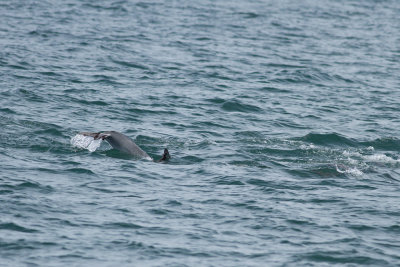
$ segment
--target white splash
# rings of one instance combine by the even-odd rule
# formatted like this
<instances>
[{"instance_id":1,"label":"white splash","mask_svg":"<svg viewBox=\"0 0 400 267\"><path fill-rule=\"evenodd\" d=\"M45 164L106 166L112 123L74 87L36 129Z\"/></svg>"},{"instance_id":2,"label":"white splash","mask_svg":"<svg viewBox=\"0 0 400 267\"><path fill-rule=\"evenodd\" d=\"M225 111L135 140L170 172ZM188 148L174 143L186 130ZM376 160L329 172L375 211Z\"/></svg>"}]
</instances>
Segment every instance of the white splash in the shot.
<instances>
[{"instance_id":1,"label":"white splash","mask_svg":"<svg viewBox=\"0 0 400 267\"><path fill-rule=\"evenodd\" d=\"M312 144L309 144L305 145L307 144L302 144L301 146L300 144L300 149L305 150L311 150L316 149L316 146Z\"/></svg>"},{"instance_id":2,"label":"white splash","mask_svg":"<svg viewBox=\"0 0 400 267\"><path fill-rule=\"evenodd\" d=\"M358 151L344 150L342 153L343 156L347 157L351 157L362 158L363 155Z\"/></svg>"},{"instance_id":3,"label":"white splash","mask_svg":"<svg viewBox=\"0 0 400 267\"><path fill-rule=\"evenodd\" d=\"M356 167L343 169L344 170L339 169L338 165L336 163L336 168L337 172L342 173L348 174L354 176L362 176L364 173L358 169Z\"/></svg>"},{"instance_id":4,"label":"white splash","mask_svg":"<svg viewBox=\"0 0 400 267\"><path fill-rule=\"evenodd\" d=\"M374 154L372 155L364 156L365 159L370 162L380 163L384 163L393 164L400 163L400 161L399 159L395 159L385 155L386 154Z\"/></svg>"},{"instance_id":5,"label":"white splash","mask_svg":"<svg viewBox=\"0 0 400 267\"><path fill-rule=\"evenodd\" d=\"M94 152L98 147L100 147L102 141L101 139L95 140L94 139L94 138L89 136L85 136L81 134L78 134L71 138L71 145L75 147L86 149L90 151L90 152Z\"/></svg>"},{"instance_id":6,"label":"white splash","mask_svg":"<svg viewBox=\"0 0 400 267\"><path fill-rule=\"evenodd\" d=\"M146 156L148 157L143 158L149 161L153 161L153 157L152 159L150 156Z\"/></svg>"}]
</instances>

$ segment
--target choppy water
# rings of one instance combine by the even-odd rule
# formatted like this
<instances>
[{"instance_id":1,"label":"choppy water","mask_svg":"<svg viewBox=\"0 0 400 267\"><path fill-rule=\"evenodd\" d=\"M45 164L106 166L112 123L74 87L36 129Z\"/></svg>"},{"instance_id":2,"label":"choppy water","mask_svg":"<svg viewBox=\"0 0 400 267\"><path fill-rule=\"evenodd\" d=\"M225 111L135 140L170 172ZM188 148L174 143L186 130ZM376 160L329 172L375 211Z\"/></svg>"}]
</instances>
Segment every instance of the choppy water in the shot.
<instances>
[{"instance_id":1,"label":"choppy water","mask_svg":"<svg viewBox=\"0 0 400 267\"><path fill-rule=\"evenodd\" d=\"M347 265L395 266L400 264L400 137L400 78L400 1L316 1L96 1L0 1L0 266L224 266L316 266ZM104 142L93 152L71 146L71 140L79 131L117 130L129 136L155 159L159 157L166 146L173 157L167 165L129 158Z\"/></svg>"}]
</instances>

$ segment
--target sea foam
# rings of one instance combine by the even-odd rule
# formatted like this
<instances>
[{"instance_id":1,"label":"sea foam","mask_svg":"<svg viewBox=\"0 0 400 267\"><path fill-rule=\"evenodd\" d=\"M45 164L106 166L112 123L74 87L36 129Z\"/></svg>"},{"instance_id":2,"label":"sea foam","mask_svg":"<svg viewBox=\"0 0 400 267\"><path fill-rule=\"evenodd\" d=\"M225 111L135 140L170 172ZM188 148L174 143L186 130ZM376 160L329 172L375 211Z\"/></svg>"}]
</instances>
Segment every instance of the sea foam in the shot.
<instances>
[{"instance_id":1,"label":"sea foam","mask_svg":"<svg viewBox=\"0 0 400 267\"><path fill-rule=\"evenodd\" d=\"M71 145L75 147L86 149L90 151L90 152L94 152L98 147L100 147L102 140L100 139L96 140L92 137L88 136L85 136L81 134L78 134L71 138Z\"/></svg>"}]
</instances>

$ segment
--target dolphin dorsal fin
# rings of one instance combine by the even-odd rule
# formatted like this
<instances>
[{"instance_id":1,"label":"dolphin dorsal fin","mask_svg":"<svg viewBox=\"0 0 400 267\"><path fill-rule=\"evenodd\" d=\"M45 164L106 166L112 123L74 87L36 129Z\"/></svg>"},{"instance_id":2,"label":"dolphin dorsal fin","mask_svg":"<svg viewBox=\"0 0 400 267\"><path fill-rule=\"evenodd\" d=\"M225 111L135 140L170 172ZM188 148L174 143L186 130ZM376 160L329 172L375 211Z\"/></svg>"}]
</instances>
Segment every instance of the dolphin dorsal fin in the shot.
<instances>
[{"instance_id":1,"label":"dolphin dorsal fin","mask_svg":"<svg viewBox=\"0 0 400 267\"><path fill-rule=\"evenodd\" d=\"M167 148L165 148L162 157L158 162L167 161L171 158L171 157Z\"/></svg>"}]
</instances>

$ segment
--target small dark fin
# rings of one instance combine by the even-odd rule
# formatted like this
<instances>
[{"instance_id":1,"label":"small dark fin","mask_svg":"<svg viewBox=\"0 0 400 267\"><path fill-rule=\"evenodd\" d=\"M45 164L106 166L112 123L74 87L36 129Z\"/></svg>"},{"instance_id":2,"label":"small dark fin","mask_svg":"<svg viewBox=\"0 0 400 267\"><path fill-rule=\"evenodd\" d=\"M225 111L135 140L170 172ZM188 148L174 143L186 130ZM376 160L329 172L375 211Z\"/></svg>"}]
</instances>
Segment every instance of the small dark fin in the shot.
<instances>
[{"instance_id":1,"label":"small dark fin","mask_svg":"<svg viewBox=\"0 0 400 267\"><path fill-rule=\"evenodd\" d=\"M171 157L169 153L168 148L167 150L165 147L164 152L161 159L157 161L159 162L168 161Z\"/></svg>"}]
</instances>

